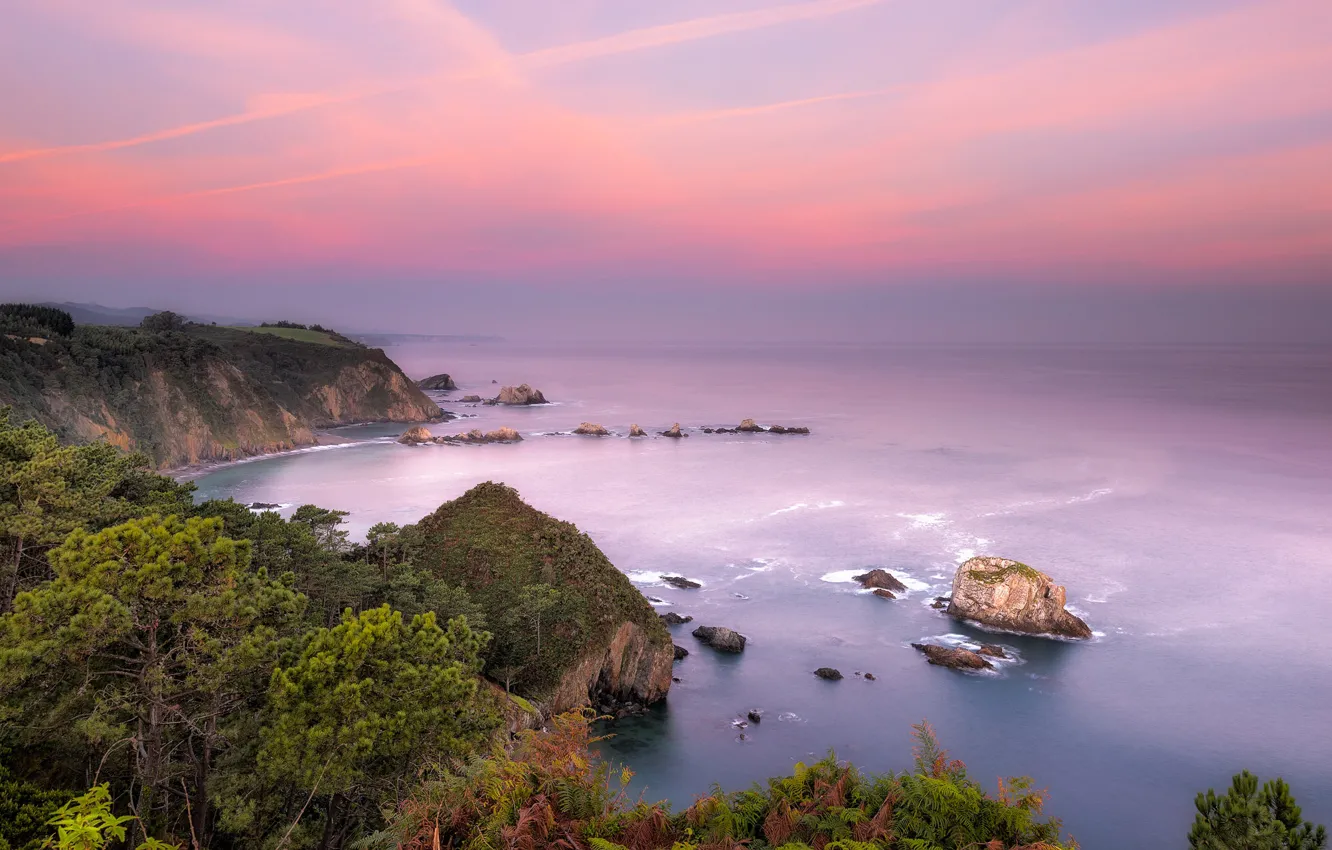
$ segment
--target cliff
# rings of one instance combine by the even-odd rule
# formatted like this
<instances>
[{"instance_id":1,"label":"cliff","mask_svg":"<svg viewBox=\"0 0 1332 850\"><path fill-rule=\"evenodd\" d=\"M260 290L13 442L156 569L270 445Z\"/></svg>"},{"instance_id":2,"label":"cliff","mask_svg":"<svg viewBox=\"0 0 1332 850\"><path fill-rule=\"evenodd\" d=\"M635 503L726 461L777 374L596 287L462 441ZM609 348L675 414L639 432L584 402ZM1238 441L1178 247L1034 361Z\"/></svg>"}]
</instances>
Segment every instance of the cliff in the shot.
<instances>
[{"instance_id":1,"label":"cliff","mask_svg":"<svg viewBox=\"0 0 1332 850\"><path fill-rule=\"evenodd\" d=\"M662 699L670 688L674 651L669 633L645 599L584 533L529 506L508 486L487 482L446 503L415 526L419 548L412 561L450 583L461 586L485 612L487 628L495 637L487 651L486 675L539 702L549 714L607 700L645 704Z\"/></svg>"},{"instance_id":2,"label":"cliff","mask_svg":"<svg viewBox=\"0 0 1332 850\"><path fill-rule=\"evenodd\" d=\"M105 440L123 449L143 452L162 467L233 459L316 444L317 429L371 421L416 422L440 417L442 413L382 351L361 346L335 334L263 328L238 329L186 324L163 331L110 327L78 326L66 333L35 337L0 333L0 405L11 406L17 419L34 418L71 441Z\"/></svg>"}]
</instances>

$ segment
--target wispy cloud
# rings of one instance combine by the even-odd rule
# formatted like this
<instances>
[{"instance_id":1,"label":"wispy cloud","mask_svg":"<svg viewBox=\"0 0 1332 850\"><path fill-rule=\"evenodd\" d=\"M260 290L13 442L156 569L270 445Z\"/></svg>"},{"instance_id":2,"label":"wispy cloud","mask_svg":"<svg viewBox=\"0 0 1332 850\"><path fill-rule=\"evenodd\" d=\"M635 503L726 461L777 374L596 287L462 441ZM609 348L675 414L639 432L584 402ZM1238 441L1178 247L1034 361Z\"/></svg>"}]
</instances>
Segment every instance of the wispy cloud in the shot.
<instances>
[{"instance_id":1,"label":"wispy cloud","mask_svg":"<svg viewBox=\"0 0 1332 850\"><path fill-rule=\"evenodd\" d=\"M627 31L612 36L524 53L519 58L525 66L535 68L558 66L607 56L651 49L801 21L824 18L882 3L886 0L814 0L809 2L717 15Z\"/></svg>"},{"instance_id":2,"label":"wispy cloud","mask_svg":"<svg viewBox=\"0 0 1332 850\"><path fill-rule=\"evenodd\" d=\"M662 117L662 123L690 123L748 117L780 112L787 110L833 102L855 100L877 97L901 91L903 87L889 87L878 89L843 92L798 99L748 106L670 114Z\"/></svg>"}]
</instances>

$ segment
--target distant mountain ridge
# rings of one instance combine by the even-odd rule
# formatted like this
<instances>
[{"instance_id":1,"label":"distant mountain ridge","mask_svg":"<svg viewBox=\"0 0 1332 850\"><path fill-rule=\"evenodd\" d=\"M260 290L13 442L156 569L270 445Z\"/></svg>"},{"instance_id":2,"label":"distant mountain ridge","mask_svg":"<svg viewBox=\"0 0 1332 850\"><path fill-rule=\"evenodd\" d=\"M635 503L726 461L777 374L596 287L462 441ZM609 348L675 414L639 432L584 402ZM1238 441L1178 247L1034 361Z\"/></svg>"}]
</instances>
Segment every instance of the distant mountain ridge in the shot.
<instances>
[{"instance_id":1,"label":"distant mountain ridge","mask_svg":"<svg viewBox=\"0 0 1332 850\"><path fill-rule=\"evenodd\" d=\"M68 440L87 441L102 439L124 449L146 453L160 468L229 460L318 444L318 429L374 421L421 422L445 416L382 350L364 347L335 334L274 328L232 328L183 323L159 330L79 324L76 320L72 331L43 330L30 324L0 332L0 405L13 407L16 420L36 419Z\"/></svg>"},{"instance_id":2,"label":"distant mountain ridge","mask_svg":"<svg viewBox=\"0 0 1332 850\"><path fill-rule=\"evenodd\" d=\"M38 305L62 310L70 314L76 324L123 326L131 327L138 326L142 319L162 311L145 307L114 308L92 303L62 302L43 302ZM257 322L231 317L196 314L183 314L187 319L204 324L215 323L219 325L236 326L256 326Z\"/></svg>"}]
</instances>

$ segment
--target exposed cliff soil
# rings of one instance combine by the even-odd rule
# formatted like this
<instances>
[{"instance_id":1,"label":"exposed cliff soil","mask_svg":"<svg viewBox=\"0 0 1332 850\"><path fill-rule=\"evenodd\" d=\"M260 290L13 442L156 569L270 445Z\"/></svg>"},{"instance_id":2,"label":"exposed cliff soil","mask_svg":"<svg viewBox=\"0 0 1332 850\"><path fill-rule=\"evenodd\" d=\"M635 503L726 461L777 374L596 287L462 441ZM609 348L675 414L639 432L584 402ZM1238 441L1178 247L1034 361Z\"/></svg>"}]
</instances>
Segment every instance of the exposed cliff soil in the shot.
<instances>
[{"instance_id":1,"label":"exposed cliff soil","mask_svg":"<svg viewBox=\"0 0 1332 850\"><path fill-rule=\"evenodd\" d=\"M105 440L124 449L141 451L163 467L233 459L316 444L317 429L371 421L421 421L441 417L441 412L382 351L353 345L318 344L241 330L194 325L164 334L124 328L77 328L72 335L39 347L22 340L0 339L0 403L14 407L17 418L35 418L70 440Z\"/></svg>"},{"instance_id":2,"label":"exposed cliff soil","mask_svg":"<svg viewBox=\"0 0 1332 850\"><path fill-rule=\"evenodd\" d=\"M674 652L670 634L646 600L592 542L572 524L556 520L524 503L515 491L501 484L484 483L442 506L416 526L421 545L413 560L450 583L462 586L483 609L494 639L488 650L487 673L494 678L507 675L516 691L543 704L545 711L556 713L609 697L620 702L651 703L665 696L670 686ZM533 641L536 619L522 613L524 599L535 585L553 588L558 601L541 615L541 643Z\"/></svg>"}]
</instances>

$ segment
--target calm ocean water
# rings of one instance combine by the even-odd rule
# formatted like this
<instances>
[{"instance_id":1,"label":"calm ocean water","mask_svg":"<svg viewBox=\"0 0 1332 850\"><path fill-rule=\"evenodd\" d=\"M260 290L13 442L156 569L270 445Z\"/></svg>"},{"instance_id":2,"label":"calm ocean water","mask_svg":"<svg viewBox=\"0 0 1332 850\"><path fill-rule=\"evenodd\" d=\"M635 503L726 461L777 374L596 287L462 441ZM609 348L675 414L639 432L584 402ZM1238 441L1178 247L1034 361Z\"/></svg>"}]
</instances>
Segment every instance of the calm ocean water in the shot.
<instances>
[{"instance_id":1,"label":"calm ocean water","mask_svg":"<svg viewBox=\"0 0 1332 850\"><path fill-rule=\"evenodd\" d=\"M1332 547L1332 351L1303 349L1028 349L845 347L629 348L442 343L388 349L413 378L447 370L462 387L453 398L527 380L558 403L529 409L445 406L478 418L449 423L448 430L510 425L529 438L518 446L402 447L388 439L396 425L345 429L358 443L227 466L197 479L202 496L348 509L356 535L377 521L411 522L484 479L507 482L534 506L581 527L643 591L696 621L676 629L676 641L690 650L667 702L646 718L619 723L604 751L637 770L636 787L681 806L716 782L732 790L833 749L868 770L898 769L910 763L910 725L928 718L947 747L990 787L998 776L1029 774L1051 792L1048 807L1087 848L1184 846L1196 791L1224 786L1241 767L1290 781L1307 817L1332 823ZM1084 645L1002 635L1021 660L992 676L968 676L928 665L908 644L933 636L986 636L927 607L947 587L958 563L976 552L1028 561L1068 587L1070 604L1098 633ZM654 432L669 426L735 425L743 417L813 428L811 437L695 435L682 441L552 436L589 419L624 435L632 421ZM896 602L865 595L845 578L874 565L907 579L914 592ZM719 657L688 635L698 624L729 625L751 638L742 657ZM680 591L659 584L663 572L702 581L700 590ZM764 711L764 721L741 731L732 722L751 707ZM848 678L828 683L811 675L816 666L837 666Z\"/></svg>"}]
</instances>

